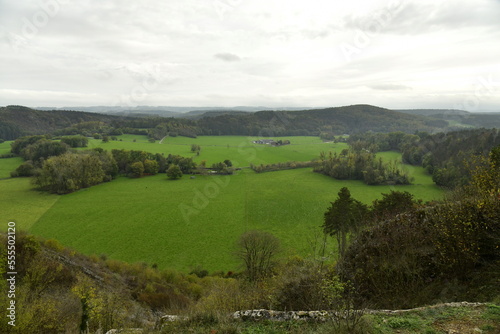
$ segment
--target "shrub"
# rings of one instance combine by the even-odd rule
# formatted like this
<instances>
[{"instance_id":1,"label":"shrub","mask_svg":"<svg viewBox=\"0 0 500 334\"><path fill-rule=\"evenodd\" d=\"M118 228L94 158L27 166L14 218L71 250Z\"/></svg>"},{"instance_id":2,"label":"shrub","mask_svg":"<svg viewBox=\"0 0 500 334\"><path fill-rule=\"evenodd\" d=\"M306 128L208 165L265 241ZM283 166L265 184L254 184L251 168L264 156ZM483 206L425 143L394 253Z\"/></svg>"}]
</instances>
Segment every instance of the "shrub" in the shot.
<instances>
[{"instance_id":1,"label":"shrub","mask_svg":"<svg viewBox=\"0 0 500 334\"><path fill-rule=\"evenodd\" d=\"M172 180L174 180L182 177L183 174L181 170L178 165L173 164L167 169L166 173L168 178Z\"/></svg>"},{"instance_id":2,"label":"shrub","mask_svg":"<svg viewBox=\"0 0 500 334\"><path fill-rule=\"evenodd\" d=\"M11 177L26 177L33 176L35 171L35 167L33 166L32 161L27 161L17 167L15 171L11 172Z\"/></svg>"}]
</instances>

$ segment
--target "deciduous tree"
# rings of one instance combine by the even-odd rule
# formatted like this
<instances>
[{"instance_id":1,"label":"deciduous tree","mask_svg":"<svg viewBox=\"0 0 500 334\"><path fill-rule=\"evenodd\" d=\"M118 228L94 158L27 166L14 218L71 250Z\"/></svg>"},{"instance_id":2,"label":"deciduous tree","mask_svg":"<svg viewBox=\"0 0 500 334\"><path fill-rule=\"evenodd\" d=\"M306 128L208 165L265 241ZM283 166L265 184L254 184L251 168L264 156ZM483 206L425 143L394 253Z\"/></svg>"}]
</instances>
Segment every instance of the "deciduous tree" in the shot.
<instances>
[{"instance_id":1,"label":"deciduous tree","mask_svg":"<svg viewBox=\"0 0 500 334\"><path fill-rule=\"evenodd\" d=\"M256 281L269 275L275 263L274 261L276 256L280 251L280 240L270 233L262 231L248 231L241 235L238 241L238 247L236 255L239 259L243 261L246 271L247 276L250 281Z\"/></svg>"},{"instance_id":2,"label":"deciduous tree","mask_svg":"<svg viewBox=\"0 0 500 334\"><path fill-rule=\"evenodd\" d=\"M166 173L168 178L174 180L182 177L183 174L179 166L174 164L173 164L167 169Z\"/></svg>"}]
</instances>

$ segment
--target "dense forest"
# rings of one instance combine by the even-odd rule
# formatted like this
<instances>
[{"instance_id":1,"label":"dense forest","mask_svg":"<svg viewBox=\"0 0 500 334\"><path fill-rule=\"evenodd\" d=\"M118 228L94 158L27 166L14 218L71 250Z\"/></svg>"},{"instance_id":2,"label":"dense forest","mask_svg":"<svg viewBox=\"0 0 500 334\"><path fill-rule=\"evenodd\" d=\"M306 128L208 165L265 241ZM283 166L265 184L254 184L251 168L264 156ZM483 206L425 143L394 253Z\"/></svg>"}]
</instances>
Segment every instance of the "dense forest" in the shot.
<instances>
[{"instance_id":1,"label":"dense forest","mask_svg":"<svg viewBox=\"0 0 500 334\"><path fill-rule=\"evenodd\" d=\"M496 128L500 127L500 113L496 112L475 112L473 113L462 110L432 109L410 109L406 110L394 110L396 111L409 114L427 116L434 118L463 124L463 127Z\"/></svg>"},{"instance_id":2,"label":"dense forest","mask_svg":"<svg viewBox=\"0 0 500 334\"><path fill-rule=\"evenodd\" d=\"M238 135L271 136L305 135L318 136L322 133L339 135L364 132L370 130L380 132L402 131L411 133L416 130L433 132L446 127L448 123L444 121L425 117L405 114L367 105L354 105L352 106L301 111L262 111L250 114L240 115L225 115L213 117L206 117L198 120L198 125L203 134L212 135Z\"/></svg>"},{"instance_id":3,"label":"dense forest","mask_svg":"<svg viewBox=\"0 0 500 334\"><path fill-rule=\"evenodd\" d=\"M13 140L21 136L50 134L59 136L64 135L81 135L89 137L95 137L119 135L124 133L145 135L149 135L153 138L159 139L168 134L173 136L177 135L196 136L195 122L185 119L162 118L157 116L149 117L134 117L114 116L88 112L57 110L36 110L21 106L0 107L0 138L4 140Z\"/></svg>"},{"instance_id":4,"label":"dense forest","mask_svg":"<svg viewBox=\"0 0 500 334\"><path fill-rule=\"evenodd\" d=\"M233 135L272 136L305 135L318 136L322 134L327 137L334 135L358 133L370 130L380 132L402 131L411 133L416 130L434 132L446 129L448 125L446 121L422 116L405 114L367 105L353 105L355 106L299 111L274 111L268 110L251 113L224 112L220 113L211 112L198 119L166 118L157 116L129 117L105 115L96 113L56 110L36 110L20 106L0 107L0 137L4 140L12 140L20 136L41 134L68 135L80 134L85 136L102 135L118 135L124 133L149 135L152 139L160 139L167 135L174 136L178 135L192 137L199 135Z\"/></svg>"}]
</instances>

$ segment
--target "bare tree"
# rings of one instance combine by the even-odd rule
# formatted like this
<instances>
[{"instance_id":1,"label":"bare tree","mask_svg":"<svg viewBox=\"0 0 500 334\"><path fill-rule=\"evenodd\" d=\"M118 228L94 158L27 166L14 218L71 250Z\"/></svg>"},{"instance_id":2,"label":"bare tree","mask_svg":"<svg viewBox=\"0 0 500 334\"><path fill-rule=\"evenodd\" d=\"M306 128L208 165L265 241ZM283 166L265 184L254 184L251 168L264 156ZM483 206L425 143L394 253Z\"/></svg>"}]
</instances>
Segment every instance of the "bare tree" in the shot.
<instances>
[{"instance_id":1,"label":"bare tree","mask_svg":"<svg viewBox=\"0 0 500 334\"><path fill-rule=\"evenodd\" d=\"M241 235L238 241L236 256L243 261L249 281L256 281L269 275L274 265L274 259L281 249L279 239L270 233L262 231L248 231Z\"/></svg>"}]
</instances>

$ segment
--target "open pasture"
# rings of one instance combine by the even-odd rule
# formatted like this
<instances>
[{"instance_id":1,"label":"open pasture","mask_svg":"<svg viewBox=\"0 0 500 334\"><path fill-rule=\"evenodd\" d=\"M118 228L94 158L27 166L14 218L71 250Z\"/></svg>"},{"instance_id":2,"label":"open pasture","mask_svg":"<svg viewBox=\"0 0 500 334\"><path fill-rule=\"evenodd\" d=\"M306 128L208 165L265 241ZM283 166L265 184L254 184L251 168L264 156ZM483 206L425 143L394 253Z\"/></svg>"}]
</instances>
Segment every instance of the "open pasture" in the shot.
<instances>
[{"instance_id":1,"label":"open pasture","mask_svg":"<svg viewBox=\"0 0 500 334\"><path fill-rule=\"evenodd\" d=\"M274 140L290 140L291 144L278 147L262 144L253 144L254 140L263 139L256 137L234 136L201 136L197 138L179 137L166 137L161 142L150 143L146 136L124 135L116 137L121 141L111 141L107 143L94 139L89 139L89 148L100 147L107 150L118 149L141 150L153 153L174 154L193 158L196 163L206 160L208 165L229 159L237 166L246 167L252 164L269 164L287 161L308 161L319 157L320 151L334 151L339 152L343 149L349 147L344 143L326 143L317 137L293 137L273 137ZM191 144L202 146L199 156L191 151Z\"/></svg>"},{"instance_id":2,"label":"open pasture","mask_svg":"<svg viewBox=\"0 0 500 334\"><path fill-rule=\"evenodd\" d=\"M141 261L158 264L162 268L168 267L186 271L199 266L211 271L222 270L238 270L237 262L232 255L237 238L243 231L258 229L272 232L282 241L285 251L283 255L298 254L304 256L311 253L311 241L318 235L325 210L336 197L339 189L344 186L348 186L354 197L364 202L369 203L391 189L408 190L418 198L432 199L441 197L441 191L430 183L412 186L391 187L387 186L367 186L359 181L340 181L312 172L310 168L257 174L247 169L234 176L198 176L193 180L185 176L180 180L170 181L163 175L133 179L124 178L61 197L29 230L44 237L57 239L62 243L85 253L106 254L110 257L132 262Z\"/></svg>"},{"instance_id":3,"label":"open pasture","mask_svg":"<svg viewBox=\"0 0 500 334\"><path fill-rule=\"evenodd\" d=\"M11 145L12 141L6 141L2 143L0 143L0 155L1 155L5 154L10 153L11 147Z\"/></svg>"}]
</instances>

